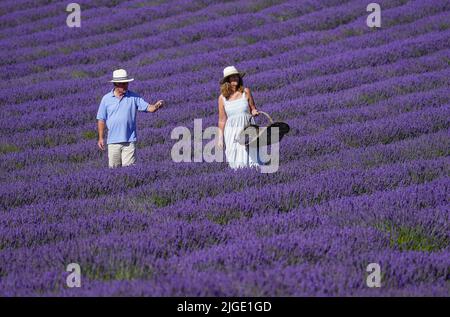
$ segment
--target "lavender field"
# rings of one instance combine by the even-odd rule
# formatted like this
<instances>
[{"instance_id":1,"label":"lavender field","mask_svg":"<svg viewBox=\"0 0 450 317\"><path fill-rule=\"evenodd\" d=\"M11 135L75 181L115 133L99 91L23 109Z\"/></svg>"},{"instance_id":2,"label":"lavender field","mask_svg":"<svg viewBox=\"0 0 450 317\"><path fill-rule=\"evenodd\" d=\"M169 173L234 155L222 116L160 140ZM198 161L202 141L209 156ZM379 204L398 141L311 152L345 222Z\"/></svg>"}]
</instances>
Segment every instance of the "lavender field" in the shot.
<instances>
[{"instance_id":1,"label":"lavender field","mask_svg":"<svg viewBox=\"0 0 450 317\"><path fill-rule=\"evenodd\" d=\"M68 1L24 0L3 0L0 9L0 67L5 81L0 89L0 296L427 296L450 296L450 157L450 2L446 0L380 0L382 23L380 28L368 28L366 6L372 1L350 0L149 1L77 0L81 8L81 28L66 26ZM231 64L248 73L243 83L251 88L257 107L292 127L280 144L280 164L277 173L261 173L254 169L231 170L225 162L175 163L171 157L171 131L179 125L193 129L195 119L202 118L204 128L218 125L217 100L222 69ZM96 114L102 96L113 88L109 82L113 69L124 68L136 79L129 87L150 102L162 99L168 104L156 113L138 113L137 163L133 166L109 169L107 153L98 150ZM66 284L68 263L78 263L81 268L81 287L70 288ZM381 287L367 287L368 264L379 263L381 270Z\"/></svg>"}]
</instances>

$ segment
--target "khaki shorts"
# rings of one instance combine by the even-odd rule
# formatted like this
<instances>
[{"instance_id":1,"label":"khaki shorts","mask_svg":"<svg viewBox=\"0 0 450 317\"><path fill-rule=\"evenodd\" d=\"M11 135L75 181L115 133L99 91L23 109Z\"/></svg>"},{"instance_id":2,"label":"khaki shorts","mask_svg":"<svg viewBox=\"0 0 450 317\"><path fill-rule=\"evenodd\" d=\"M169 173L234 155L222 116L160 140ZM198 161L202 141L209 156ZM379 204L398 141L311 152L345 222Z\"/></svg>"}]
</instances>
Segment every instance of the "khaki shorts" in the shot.
<instances>
[{"instance_id":1,"label":"khaki shorts","mask_svg":"<svg viewBox=\"0 0 450 317\"><path fill-rule=\"evenodd\" d=\"M134 142L124 142L118 143L108 144L108 153L109 167L111 168L123 166L127 166L135 164L136 159L135 154L136 147Z\"/></svg>"}]
</instances>

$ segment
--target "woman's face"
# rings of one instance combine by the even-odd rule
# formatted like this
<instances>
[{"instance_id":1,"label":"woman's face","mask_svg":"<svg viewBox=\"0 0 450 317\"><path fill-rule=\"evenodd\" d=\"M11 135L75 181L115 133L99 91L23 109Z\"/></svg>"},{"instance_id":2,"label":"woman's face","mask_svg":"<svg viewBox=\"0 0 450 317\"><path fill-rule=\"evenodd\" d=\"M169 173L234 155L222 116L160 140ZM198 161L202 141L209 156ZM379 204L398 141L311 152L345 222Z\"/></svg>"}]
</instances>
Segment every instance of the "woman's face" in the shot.
<instances>
[{"instance_id":1,"label":"woman's face","mask_svg":"<svg viewBox=\"0 0 450 317\"><path fill-rule=\"evenodd\" d=\"M235 74L234 74L230 76L229 79L230 84L236 86L239 84L239 75Z\"/></svg>"}]
</instances>

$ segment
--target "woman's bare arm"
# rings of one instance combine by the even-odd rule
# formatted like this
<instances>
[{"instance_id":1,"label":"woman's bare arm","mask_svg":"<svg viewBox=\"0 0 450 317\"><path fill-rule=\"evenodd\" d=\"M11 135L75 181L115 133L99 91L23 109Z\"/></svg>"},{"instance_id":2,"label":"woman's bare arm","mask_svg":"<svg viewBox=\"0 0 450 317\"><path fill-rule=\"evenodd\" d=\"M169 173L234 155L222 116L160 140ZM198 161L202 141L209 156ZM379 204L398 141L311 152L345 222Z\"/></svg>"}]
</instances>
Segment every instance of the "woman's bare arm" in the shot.
<instances>
[{"instance_id":1,"label":"woman's bare arm","mask_svg":"<svg viewBox=\"0 0 450 317\"><path fill-rule=\"evenodd\" d=\"M245 92L247 93L249 106L250 107L250 111L252 114L253 115L257 115L258 113L253 97L249 88L245 88Z\"/></svg>"},{"instance_id":2,"label":"woman's bare arm","mask_svg":"<svg viewBox=\"0 0 450 317\"><path fill-rule=\"evenodd\" d=\"M221 143L219 144L223 144L224 128L227 120L227 116L224 107L224 103L222 97L222 95L220 95L218 99L218 110L219 114L218 127L219 131L218 136L218 141Z\"/></svg>"}]
</instances>

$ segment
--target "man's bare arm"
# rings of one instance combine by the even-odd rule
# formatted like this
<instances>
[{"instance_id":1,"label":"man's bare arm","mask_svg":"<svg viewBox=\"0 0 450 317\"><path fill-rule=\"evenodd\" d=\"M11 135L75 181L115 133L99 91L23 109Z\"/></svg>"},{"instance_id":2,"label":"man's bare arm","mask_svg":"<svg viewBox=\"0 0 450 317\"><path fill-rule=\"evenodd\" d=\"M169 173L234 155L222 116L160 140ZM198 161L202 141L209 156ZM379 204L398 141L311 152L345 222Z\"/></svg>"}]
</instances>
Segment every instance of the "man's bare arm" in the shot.
<instances>
[{"instance_id":1,"label":"man's bare arm","mask_svg":"<svg viewBox=\"0 0 450 317\"><path fill-rule=\"evenodd\" d=\"M98 129L99 139L104 139L105 123L106 122L102 120L98 120Z\"/></svg>"},{"instance_id":2,"label":"man's bare arm","mask_svg":"<svg viewBox=\"0 0 450 317\"><path fill-rule=\"evenodd\" d=\"M98 122L98 135L99 133L98 142L98 147L102 150L106 149L105 148L104 137L105 125L105 121L101 120L97 120Z\"/></svg>"}]
</instances>

